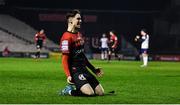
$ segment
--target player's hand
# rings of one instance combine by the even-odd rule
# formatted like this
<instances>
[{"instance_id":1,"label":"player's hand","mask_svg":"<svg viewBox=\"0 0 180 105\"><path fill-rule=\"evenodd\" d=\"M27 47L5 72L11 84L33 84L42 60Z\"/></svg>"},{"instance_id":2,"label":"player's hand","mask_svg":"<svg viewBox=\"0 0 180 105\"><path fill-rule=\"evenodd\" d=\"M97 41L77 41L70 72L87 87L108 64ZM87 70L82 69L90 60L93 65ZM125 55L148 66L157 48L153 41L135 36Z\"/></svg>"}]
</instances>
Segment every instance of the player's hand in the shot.
<instances>
[{"instance_id":1,"label":"player's hand","mask_svg":"<svg viewBox=\"0 0 180 105\"><path fill-rule=\"evenodd\" d=\"M137 39L139 39L141 37L137 35L136 38Z\"/></svg>"},{"instance_id":2,"label":"player's hand","mask_svg":"<svg viewBox=\"0 0 180 105\"><path fill-rule=\"evenodd\" d=\"M134 41L137 42L137 38L135 38Z\"/></svg>"},{"instance_id":3,"label":"player's hand","mask_svg":"<svg viewBox=\"0 0 180 105\"><path fill-rule=\"evenodd\" d=\"M134 40L137 42L140 37L140 36L137 35Z\"/></svg>"},{"instance_id":4,"label":"player's hand","mask_svg":"<svg viewBox=\"0 0 180 105\"><path fill-rule=\"evenodd\" d=\"M115 46L112 46L112 48L115 48Z\"/></svg>"},{"instance_id":5,"label":"player's hand","mask_svg":"<svg viewBox=\"0 0 180 105\"><path fill-rule=\"evenodd\" d=\"M74 84L72 81L72 77L70 76L67 77L67 82L70 84Z\"/></svg>"},{"instance_id":6,"label":"player's hand","mask_svg":"<svg viewBox=\"0 0 180 105\"><path fill-rule=\"evenodd\" d=\"M97 77L103 77L101 76L105 73L101 70L103 69L99 67L97 68L96 69L96 73Z\"/></svg>"}]
</instances>

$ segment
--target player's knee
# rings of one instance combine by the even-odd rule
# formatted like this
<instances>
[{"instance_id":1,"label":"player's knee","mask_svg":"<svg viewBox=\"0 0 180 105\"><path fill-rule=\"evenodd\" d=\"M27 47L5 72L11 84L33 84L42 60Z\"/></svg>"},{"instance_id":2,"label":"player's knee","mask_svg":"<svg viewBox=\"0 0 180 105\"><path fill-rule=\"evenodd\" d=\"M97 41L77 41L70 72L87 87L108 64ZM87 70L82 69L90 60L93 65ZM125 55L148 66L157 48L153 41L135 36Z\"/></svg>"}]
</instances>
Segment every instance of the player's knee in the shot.
<instances>
[{"instance_id":1,"label":"player's knee","mask_svg":"<svg viewBox=\"0 0 180 105\"><path fill-rule=\"evenodd\" d=\"M83 94L88 95L90 96L95 94L93 89L92 88L89 84L86 84L82 86L81 89L80 89Z\"/></svg>"},{"instance_id":2,"label":"player's knee","mask_svg":"<svg viewBox=\"0 0 180 105\"><path fill-rule=\"evenodd\" d=\"M91 96L95 94L93 90L85 90L83 93L86 95Z\"/></svg>"},{"instance_id":3,"label":"player's knee","mask_svg":"<svg viewBox=\"0 0 180 105\"><path fill-rule=\"evenodd\" d=\"M100 83L95 89L95 93L100 96L104 95L104 90L102 86L101 85Z\"/></svg>"},{"instance_id":4,"label":"player's knee","mask_svg":"<svg viewBox=\"0 0 180 105\"><path fill-rule=\"evenodd\" d=\"M103 96L104 94L104 92L102 91L96 91L96 94L100 96Z\"/></svg>"}]
</instances>

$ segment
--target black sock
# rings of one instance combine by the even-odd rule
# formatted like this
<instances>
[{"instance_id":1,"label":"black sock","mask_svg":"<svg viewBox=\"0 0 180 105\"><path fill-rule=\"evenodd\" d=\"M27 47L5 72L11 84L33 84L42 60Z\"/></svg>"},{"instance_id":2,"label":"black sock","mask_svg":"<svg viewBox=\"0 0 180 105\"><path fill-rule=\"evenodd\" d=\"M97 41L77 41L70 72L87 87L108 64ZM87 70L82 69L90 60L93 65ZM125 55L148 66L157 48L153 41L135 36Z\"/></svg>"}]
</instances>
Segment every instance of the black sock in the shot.
<instances>
[{"instance_id":1,"label":"black sock","mask_svg":"<svg viewBox=\"0 0 180 105\"><path fill-rule=\"evenodd\" d=\"M38 50L37 55L37 57L40 58L40 52Z\"/></svg>"},{"instance_id":2,"label":"black sock","mask_svg":"<svg viewBox=\"0 0 180 105\"><path fill-rule=\"evenodd\" d=\"M72 96L83 96L84 94L79 90L72 90L71 93Z\"/></svg>"},{"instance_id":3,"label":"black sock","mask_svg":"<svg viewBox=\"0 0 180 105\"><path fill-rule=\"evenodd\" d=\"M36 52L35 56L37 57L35 58L40 58L40 52L38 52L40 51Z\"/></svg>"},{"instance_id":4,"label":"black sock","mask_svg":"<svg viewBox=\"0 0 180 105\"><path fill-rule=\"evenodd\" d=\"M88 95L84 94L79 90L72 90L71 93L72 96L78 96L91 97L96 96L94 95Z\"/></svg>"},{"instance_id":5,"label":"black sock","mask_svg":"<svg viewBox=\"0 0 180 105\"><path fill-rule=\"evenodd\" d=\"M109 53L108 58L109 62L111 59L111 55Z\"/></svg>"},{"instance_id":6,"label":"black sock","mask_svg":"<svg viewBox=\"0 0 180 105\"><path fill-rule=\"evenodd\" d=\"M115 53L115 58L118 60L120 60L119 56L117 56L119 55Z\"/></svg>"},{"instance_id":7,"label":"black sock","mask_svg":"<svg viewBox=\"0 0 180 105\"><path fill-rule=\"evenodd\" d=\"M37 51L35 54L36 58L37 58L38 55Z\"/></svg>"}]
</instances>

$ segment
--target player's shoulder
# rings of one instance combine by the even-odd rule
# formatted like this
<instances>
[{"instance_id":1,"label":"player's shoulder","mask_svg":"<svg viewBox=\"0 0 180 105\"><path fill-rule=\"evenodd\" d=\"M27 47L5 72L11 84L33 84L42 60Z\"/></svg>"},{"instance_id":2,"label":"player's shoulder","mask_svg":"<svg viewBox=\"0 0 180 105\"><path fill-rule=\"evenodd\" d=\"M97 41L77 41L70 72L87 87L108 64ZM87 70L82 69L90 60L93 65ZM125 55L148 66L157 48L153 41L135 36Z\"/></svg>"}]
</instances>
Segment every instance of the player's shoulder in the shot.
<instances>
[{"instance_id":1,"label":"player's shoulder","mask_svg":"<svg viewBox=\"0 0 180 105\"><path fill-rule=\"evenodd\" d=\"M115 35L113 35L113 39L117 40L119 38Z\"/></svg>"},{"instance_id":2,"label":"player's shoulder","mask_svg":"<svg viewBox=\"0 0 180 105\"><path fill-rule=\"evenodd\" d=\"M145 39L149 39L149 35L148 34L144 36Z\"/></svg>"},{"instance_id":3,"label":"player's shoulder","mask_svg":"<svg viewBox=\"0 0 180 105\"><path fill-rule=\"evenodd\" d=\"M63 36L72 36L72 33L71 33L67 31L63 33Z\"/></svg>"},{"instance_id":4,"label":"player's shoulder","mask_svg":"<svg viewBox=\"0 0 180 105\"><path fill-rule=\"evenodd\" d=\"M114 37L117 38L117 35L114 34Z\"/></svg>"},{"instance_id":5,"label":"player's shoulder","mask_svg":"<svg viewBox=\"0 0 180 105\"><path fill-rule=\"evenodd\" d=\"M72 37L71 33L67 32L64 32L62 36L63 39L68 39Z\"/></svg>"},{"instance_id":6,"label":"player's shoulder","mask_svg":"<svg viewBox=\"0 0 180 105\"><path fill-rule=\"evenodd\" d=\"M38 36L39 34L40 33L36 33L35 36Z\"/></svg>"},{"instance_id":7,"label":"player's shoulder","mask_svg":"<svg viewBox=\"0 0 180 105\"><path fill-rule=\"evenodd\" d=\"M149 37L149 34L147 34L147 37Z\"/></svg>"}]
</instances>

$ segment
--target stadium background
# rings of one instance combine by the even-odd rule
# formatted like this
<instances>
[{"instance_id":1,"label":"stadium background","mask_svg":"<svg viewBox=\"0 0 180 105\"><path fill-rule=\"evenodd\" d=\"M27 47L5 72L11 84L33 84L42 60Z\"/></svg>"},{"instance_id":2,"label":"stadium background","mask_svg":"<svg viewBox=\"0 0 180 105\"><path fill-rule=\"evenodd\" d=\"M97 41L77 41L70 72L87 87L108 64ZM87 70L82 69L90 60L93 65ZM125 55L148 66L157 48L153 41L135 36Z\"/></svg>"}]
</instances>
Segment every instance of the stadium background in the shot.
<instances>
[{"instance_id":1,"label":"stadium background","mask_svg":"<svg viewBox=\"0 0 180 105\"><path fill-rule=\"evenodd\" d=\"M179 18L180 2L179 0L105 0L101 1L93 0L40 0L0 0L0 57L0 71L0 104L113 104L180 104L180 77L180 67L179 62L172 62L173 61L180 61L180 29L180 22ZM59 39L62 33L66 30L64 14L68 11L75 8L80 9L83 14L83 20L84 22L81 30L86 39L86 53L89 58L100 52L98 48L98 44L99 39L103 33L113 29L117 32L118 37L121 41L120 45L121 53L125 54L124 60L119 61L113 60L108 63L105 61L94 59L89 60L94 66L103 68L104 74L102 78L97 78L101 83L105 90L105 95L101 97L81 97L61 96L57 94L67 85L66 79L61 62L61 58L59 55ZM150 34L150 60L159 60L172 61L170 62L154 61L150 61L147 67L143 68L139 66L143 63L140 61L126 61L129 60L134 60L133 58L138 50L139 44L135 44L133 40L134 38L142 27L147 28ZM36 49L34 42L34 35L40 28L44 28L48 38L40 57L49 59L32 59L32 58ZM7 57L3 55L3 50L7 45L11 52L9 56ZM114 89L115 94L110 94L108 93Z\"/></svg>"},{"instance_id":2,"label":"stadium background","mask_svg":"<svg viewBox=\"0 0 180 105\"><path fill-rule=\"evenodd\" d=\"M86 39L87 45L86 52L91 54L96 53L101 53L98 47L99 43L99 39L104 32L108 33L109 30L115 30L120 40L120 46L121 52L125 55L137 55L139 45L133 42L134 37L139 34L139 30L142 28L146 28L151 36L150 41L150 53L154 59L158 55L178 55L180 52L180 36L179 38L180 30L179 32L180 27L179 8L180 4L178 0L157 0L146 1L142 0L134 1L133 0L119 1L112 0L106 1L85 1L81 0L75 1L66 0L62 1L56 0L51 1L35 0L12 0L1 0L1 14L9 15L23 22L36 30L43 28L46 32L48 38L56 44L59 45L59 40L62 34L66 30L65 23L65 14L68 10L76 8L81 10L83 14L83 22L82 32ZM53 47L51 46L46 48L51 51L59 51L58 46ZM25 39L32 45L33 42ZM15 27L15 25L11 23L11 27ZM10 31L6 27L5 30ZM1 26L2 30L5 28ZM23 35L24 39L27 37ZM33 38L34 33L31 37Z\"/></svg>"}]
</instances>

